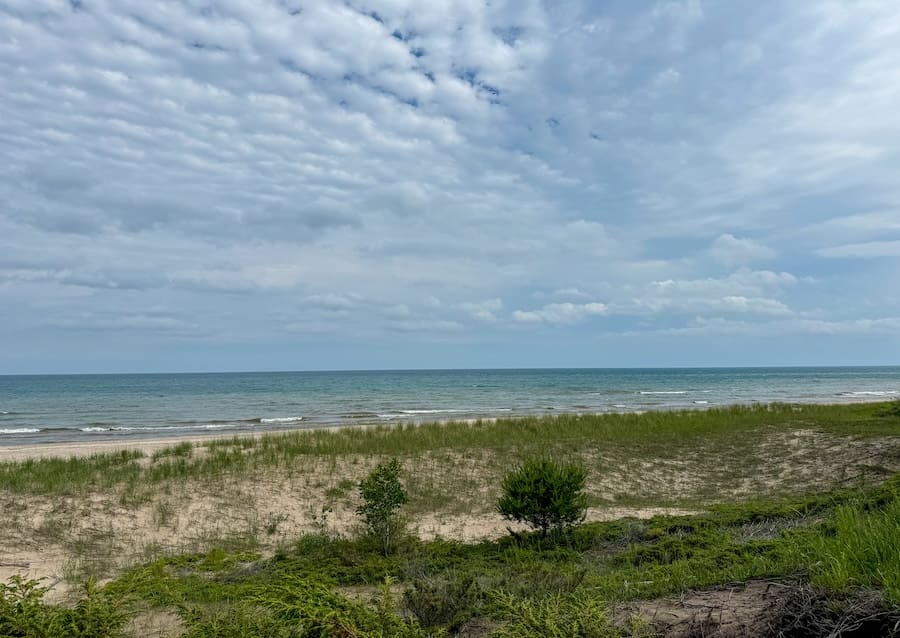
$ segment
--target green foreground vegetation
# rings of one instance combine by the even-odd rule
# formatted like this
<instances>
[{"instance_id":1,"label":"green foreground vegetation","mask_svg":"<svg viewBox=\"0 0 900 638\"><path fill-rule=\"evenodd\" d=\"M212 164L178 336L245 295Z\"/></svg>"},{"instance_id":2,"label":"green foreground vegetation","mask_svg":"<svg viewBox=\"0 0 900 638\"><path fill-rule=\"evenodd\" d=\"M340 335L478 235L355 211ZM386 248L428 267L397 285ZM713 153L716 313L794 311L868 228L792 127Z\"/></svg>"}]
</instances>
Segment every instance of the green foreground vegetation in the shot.
<instances>
[{"instance_id":1,"label":"green foreground vegetation","mask_svg":"<svg viewBox=\"0 0 900 638\"><path fill-rule=\"evenodd\" d=\"M764 494L762 499L730 499L722 482L709 487L723 495L718 504L705 504L701 514L580 523L557 534L519 533L488 541L423 540L392 528L389 547L382 533L343 533L326 528L281 542L274 552L261 552L257 544L214 543L205 551L159 556L126 569L101 586L89 579L71 604L49 604L42 599L44 583L15 578L0 586L0 636L137 636L154 615L171 618L169 635L189 637L448 636L656 636L662 630L641 613L645 602L711 588L739 588L760 578L783 585L779 606L761 605L754 635L896 635L900 630L900 475L879 469L856 477L852 485L802 493ZM399 457L410 502L394 493L390 475L384 481L391 513L402 504L411 520L424 507L416 490L416 459L439 450L491 449L507 470L536 450L568 459L599 446L623 449L636 460L702 443L712 450L741 444L765 433L808 428L843 438L878 437L893 441L900 433L900 411L895 404L843 406L767 406L639 415L586 416L470 424L293 433L274 437L226 440L208 445L203 456L185 443L148 458L130 453L65 460L40 460L0 465L0 487L14 495L67 495L81 490L126 489L133 481L156 487L172 480L201 479L298 463L304 456ZM700 624L691 635L710 635L710 627Z\"/></svg>"},{"instance_id":2,"label":"green foreground vegetation","mask_svg":"<svg viewBox=\"0 0 900 638\"><path fill-rule=\"evenodd\" d=\"M585 445L596 444L610 450L625 449L633 458L652 457L662 452L688 452L699 442L735 447L759 437L761 430L775 431L808 426L825 433L858 437L897 436L898 407L891 404L822 405L773 404L692 411L666 411L635 414L574 415L505 419L438 425L404 425L296 431L257 438L239 437L214 440L206 444L207 454L194 455L195 446L188 441L154 453L149 464L140 462L147 456L137 450L70 458L50 458L0 463L0 486L11 492L33 494L78 495L86 490L122 486L148 486L174 480L216 478L225 473L239 473L261 468L292 467L307 457L389 456L410 457L441 450L487 450L504 468L538 450L563 456L584 450Z\"/></svg>"}]
</instances>

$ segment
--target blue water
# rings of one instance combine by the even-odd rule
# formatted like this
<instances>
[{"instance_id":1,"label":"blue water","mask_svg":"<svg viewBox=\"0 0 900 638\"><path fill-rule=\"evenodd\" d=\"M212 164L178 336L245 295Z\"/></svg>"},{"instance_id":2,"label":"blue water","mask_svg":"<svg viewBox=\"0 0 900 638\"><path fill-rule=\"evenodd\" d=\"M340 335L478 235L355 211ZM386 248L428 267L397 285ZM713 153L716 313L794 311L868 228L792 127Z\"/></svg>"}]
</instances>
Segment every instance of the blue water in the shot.
<instances>
[{"instance_id":1,"label":"blue water","mask_svg":"<svg viewBox=\"0 0 900 638\"><path fill-rule=\"evenodd\" d=\"M118 440L211 433L231 434L349 424L413 422L545 414L624 412L676 408L702 408L719 405L760 402L841 402L900 399L900 367L854 367L840 368L628 369L545 369L188 374L75 375L55 376L0 376L0 445L32 444L101 440Z\"/></svg>"}]
</instances>

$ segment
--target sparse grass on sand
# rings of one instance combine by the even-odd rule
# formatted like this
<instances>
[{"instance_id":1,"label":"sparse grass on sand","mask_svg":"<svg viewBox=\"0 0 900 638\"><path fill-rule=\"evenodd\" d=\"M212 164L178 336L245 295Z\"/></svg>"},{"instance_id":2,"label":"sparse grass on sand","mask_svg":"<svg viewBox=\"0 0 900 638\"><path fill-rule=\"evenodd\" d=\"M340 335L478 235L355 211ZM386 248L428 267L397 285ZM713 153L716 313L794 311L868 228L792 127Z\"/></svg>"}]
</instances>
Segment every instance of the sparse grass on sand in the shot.
<instances>
[{"instance_id":1,"label":"sparse grass on sand","mask_svg":"<svg viewBox=\"0 0 900 638\"><path fill-rule=\"evenodd\" d=\"M862 591L879 593L871 613L900 604L900 584L888 574L900 574L896 479L876 488L900 468L900 417L892 404L775 405L633 415L587 415L414 426L355 428L179 443L149 454L133 449L76 458L49 458L0 463L0 582L13 573L64 581L48 595L92 601L98 611L109 595L128 602L131 635L151 635L136 628L160 624L171 635L421 635L464 628L468 635L562 635L551 627L594 627L580 636L643 632L640 618L676 613L660 604L658 597L762 577L790 579L814 590L803 590L810 606L825 591L852 598ZM538 453L581 462L588 468L589 520L559 547L541 547L527 537L512 539L494 507L503 473L523 459ZM413 536L394 557L381 557L356 536L357 483L378 463L389 457L400 458L410 502L405 509ZM357 633L282 634L287 616L308 613L344 618ZM98 591L74 588L89 578L116 578ZM653 612L640 599L657 598ZM396 584L377 589L387 575ZM311 611L310 595L324 606Z\"/></svg>"}]
</instances>

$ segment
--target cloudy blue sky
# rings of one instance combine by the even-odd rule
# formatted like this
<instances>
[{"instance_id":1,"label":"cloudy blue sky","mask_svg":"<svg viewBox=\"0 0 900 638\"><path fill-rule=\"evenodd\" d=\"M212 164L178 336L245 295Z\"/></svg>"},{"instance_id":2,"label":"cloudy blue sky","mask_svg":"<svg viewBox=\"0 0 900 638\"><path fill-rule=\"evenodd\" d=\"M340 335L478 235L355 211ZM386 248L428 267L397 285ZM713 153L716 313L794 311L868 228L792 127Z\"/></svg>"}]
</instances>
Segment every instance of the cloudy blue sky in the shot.
<instances>
[{"instance_id":1,"label":"cloudy blue sky","mask_svg":"<svg viewBox=\"0 0 900 638\"><path fill-rule=\"evenodd\" d=\"M574 1L239 0L0 0L0 373L460 367L898 364L900 353L900 3L877 1Z\"/></svg>"}]
</instances>

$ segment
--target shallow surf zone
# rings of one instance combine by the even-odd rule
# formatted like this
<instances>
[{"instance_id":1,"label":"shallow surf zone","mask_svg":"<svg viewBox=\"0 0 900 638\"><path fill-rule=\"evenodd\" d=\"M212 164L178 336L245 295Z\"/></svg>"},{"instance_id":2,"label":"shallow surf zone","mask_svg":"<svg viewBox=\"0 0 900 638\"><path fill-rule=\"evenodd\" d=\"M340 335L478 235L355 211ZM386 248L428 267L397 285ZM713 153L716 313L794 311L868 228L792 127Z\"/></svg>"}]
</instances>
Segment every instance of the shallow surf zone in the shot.
<instances>
[{"instance_id":1,"label":"shallow surf zone","mask_svg":"<svg viewBox=\"0 0 900 638\"><path fill-rule=\"evenodd\" d=\"M0 427L0 445L48 445L97 441L138 441L144 439L150 440L159 438L186 437L197 434L230 431L247 434L256 431L278 431L304 426L305 417L300 416L262 417L229 421L225 419L202 422L190 421L167 424L146 425L121 424L105 422L92 422L73 426L21 427Z\"/></svg>"},{"instance_id":2,"label":"shallow surf zone","mask_svg":"<svg viewBox=\"0 0 900 638\"><path fill-rule=\"evenodd\" d=\"M0 434L7 434L11 435L20 434L31 434L41 432L40 428L0 428Z\"/></svg>"}]
</instances>

